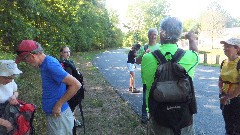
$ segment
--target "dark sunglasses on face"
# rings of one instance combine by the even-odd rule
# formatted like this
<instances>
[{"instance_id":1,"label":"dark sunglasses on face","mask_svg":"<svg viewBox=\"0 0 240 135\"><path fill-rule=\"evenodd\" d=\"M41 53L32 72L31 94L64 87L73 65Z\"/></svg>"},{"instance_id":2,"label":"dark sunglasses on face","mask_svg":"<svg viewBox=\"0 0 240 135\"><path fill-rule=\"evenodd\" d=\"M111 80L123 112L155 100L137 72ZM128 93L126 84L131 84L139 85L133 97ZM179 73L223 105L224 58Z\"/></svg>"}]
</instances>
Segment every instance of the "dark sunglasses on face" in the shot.
<instances>
[{"instance_id":1,"label":"dark sunglasses on face","mask_svg":"<svg viewBox=\"0 0 240 135\"><path fill-rule=\"evenodd\" d=\"M28 51L16 51L17 55L21 55L19 54L26 52L30 52Z\"/></svg>"}]
</instances>

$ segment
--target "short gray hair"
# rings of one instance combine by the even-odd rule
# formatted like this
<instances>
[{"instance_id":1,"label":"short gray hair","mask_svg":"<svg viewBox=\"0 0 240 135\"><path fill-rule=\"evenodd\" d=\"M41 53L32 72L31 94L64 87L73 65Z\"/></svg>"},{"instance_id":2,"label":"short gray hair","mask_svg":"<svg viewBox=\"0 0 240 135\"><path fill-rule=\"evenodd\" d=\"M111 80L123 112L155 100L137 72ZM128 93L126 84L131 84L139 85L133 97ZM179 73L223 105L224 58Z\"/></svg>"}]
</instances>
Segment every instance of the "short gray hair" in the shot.
<instances>
[{"instance_id":1,"label":"short gray hair","mask_svg":"<svg viewBox=\"0 0 240 135\"><path fill-rule=\"evenodd\" d=\"M42 47L40 43L36 42L35 43L37 47L35 50L31 51L31 53L36 54L40 53L44 53L44 49Z\"/></svg>"},{"instance_id":2,"label":"short gray hair","mask_svg":"<svg viewBox=\"0 0 240 135\"><path fill-rule=\"evenodd\" d=\"M151 28L148 30L148 34L149 36L152 32L156 32L157 36L158 35L158 31L157 28Z\"/></svg>"},{"instance_id":3,"label":"short gray hair","mask_svg":"<svg viewBox=\"0 0 240 135\"><path fill-rule=\"evenodd\" d=\"M164 40L173 41L177 41L181 35L183 30L183 26L181 21L178 18L174 17L166 17L161 21L160 26L160 28L162 32L166 32L163 35Z\"/></svg>"}]
</instances>

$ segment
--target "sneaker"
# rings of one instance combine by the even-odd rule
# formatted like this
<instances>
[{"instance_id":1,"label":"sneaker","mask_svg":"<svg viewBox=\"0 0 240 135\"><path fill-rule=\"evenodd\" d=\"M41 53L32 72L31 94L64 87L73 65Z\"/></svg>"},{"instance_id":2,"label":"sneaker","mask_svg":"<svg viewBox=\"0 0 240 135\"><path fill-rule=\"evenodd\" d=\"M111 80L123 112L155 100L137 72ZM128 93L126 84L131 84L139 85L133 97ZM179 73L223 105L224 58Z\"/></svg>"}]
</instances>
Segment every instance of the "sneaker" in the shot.
<instances>
[{"instance_id":1,"label":"sneaker","mask_svg":"<svg viewBox=\"0 0 240 135\"><path fill-rule=\"evenodd\" d=\"M132 87L129 87L129 91L132 91Z\"/></svg>"},{"instance_id":2,"label":"sneaker","mask_svg":"<svg viewBox=\"0 0 240 135\"><path fill-rule=\"evenodd\" d=\"M132 88L132 93L139 93L140 91L141 90L137 90L135 87L133 90Z\"/></svg>"},{"instance_id":3,"label":"sneaker","mask_svg":"<svg viewBox=\"0 0 240 135\"><path fill-rule=\"evenodd\" d=\"M75 127L81 127L82 125L80 121L76 119L74 119L75 123Z\"/></svg>"}]
</instances>

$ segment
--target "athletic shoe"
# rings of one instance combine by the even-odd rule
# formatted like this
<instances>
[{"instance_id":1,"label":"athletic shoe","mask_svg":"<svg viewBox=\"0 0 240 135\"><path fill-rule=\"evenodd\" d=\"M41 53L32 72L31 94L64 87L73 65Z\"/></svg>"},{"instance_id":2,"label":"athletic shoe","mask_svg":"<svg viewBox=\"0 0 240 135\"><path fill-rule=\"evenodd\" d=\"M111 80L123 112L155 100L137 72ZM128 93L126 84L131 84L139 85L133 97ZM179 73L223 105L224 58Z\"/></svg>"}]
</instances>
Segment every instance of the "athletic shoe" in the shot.
<instances>
[{"instance_id":1,"label":"athletic shoe","mask_svg":"<svg viewBox=\"0 0 240 135\"><path fill-rule=\"evenodd\" d=\"M75 127L81 127L82 125L80 121L76 119L74 119L75 123Z\"/></svg>"}]
</instances>

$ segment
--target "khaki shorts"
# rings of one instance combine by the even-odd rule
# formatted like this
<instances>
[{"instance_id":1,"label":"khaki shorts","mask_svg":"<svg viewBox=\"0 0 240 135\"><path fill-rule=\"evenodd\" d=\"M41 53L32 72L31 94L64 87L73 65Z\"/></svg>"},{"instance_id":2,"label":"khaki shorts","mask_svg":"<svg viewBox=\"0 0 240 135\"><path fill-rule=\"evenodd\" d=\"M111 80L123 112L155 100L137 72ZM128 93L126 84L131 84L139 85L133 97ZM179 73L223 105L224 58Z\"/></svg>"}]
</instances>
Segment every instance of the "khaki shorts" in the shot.
<instances>
[{"instance_id":1,"label":"khaki shorts","mask_svg":"<svg viewBox=\"0 0 240 135\"><path fill-rule=\"evenodd\" d=\"M68 106L68 110L67 108L64 112L61 112L61 115L57 117L53 117L52 115L47 115L48 132L48 135L72 135L72 131L74 124L74 117L72 112Z\"/></svg>"}]
</instances>

